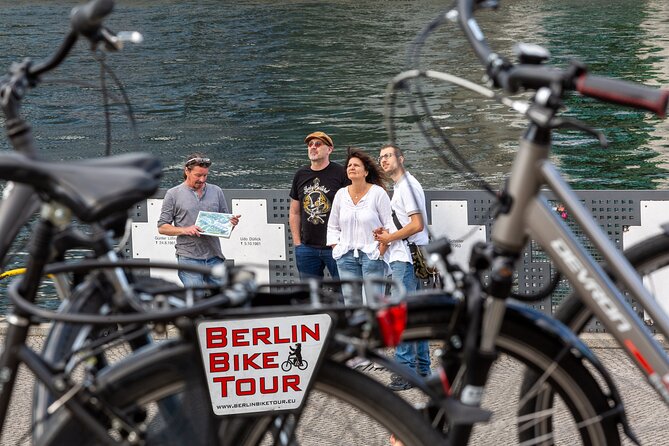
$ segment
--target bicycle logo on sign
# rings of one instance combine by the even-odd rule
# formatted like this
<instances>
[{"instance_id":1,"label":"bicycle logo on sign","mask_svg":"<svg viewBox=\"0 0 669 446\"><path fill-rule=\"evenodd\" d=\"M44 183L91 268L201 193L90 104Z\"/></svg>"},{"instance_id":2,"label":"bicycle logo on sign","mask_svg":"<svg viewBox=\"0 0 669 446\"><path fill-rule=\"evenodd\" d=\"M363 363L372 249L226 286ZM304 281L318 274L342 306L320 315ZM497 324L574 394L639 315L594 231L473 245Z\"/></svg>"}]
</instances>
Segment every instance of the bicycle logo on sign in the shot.
<instances>
[{"instance_id":1,"label":"bicycle logo on sign","mask_svg":"<svg viewBox=\"0 0 669 446\"><path fill-rule=\"evenodd\" d=\"M290 346L290 352L287 360L281 364L281 368L284 372L288 372L293 366L297 367L300 370L305 370L308 365L307 361L302 358L301 349L301 343L296 343L295 347Z\"/></svg>"}]
</instances>

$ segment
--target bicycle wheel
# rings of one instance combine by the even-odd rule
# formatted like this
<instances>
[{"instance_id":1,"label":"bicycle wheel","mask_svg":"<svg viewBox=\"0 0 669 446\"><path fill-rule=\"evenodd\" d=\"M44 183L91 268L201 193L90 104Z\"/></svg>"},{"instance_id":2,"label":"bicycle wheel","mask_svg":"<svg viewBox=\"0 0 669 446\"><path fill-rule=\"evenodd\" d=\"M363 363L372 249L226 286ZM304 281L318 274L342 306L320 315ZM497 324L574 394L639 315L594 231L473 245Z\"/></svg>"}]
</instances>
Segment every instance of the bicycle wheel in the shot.
<instances>
[{"instance_id":1,"label":"bicycle wheel","mask_svg":"<svg viewBox=\"0 0 669 446\"><path fill-rule=\"evenodd\" d=\"M304 370L308 367L308 363L306 360L302 360L297 364L297 368L300 370Z\"/></svg>"},{"instance_id":2,"label":"bicycle wheel","mask_svg":"<svg viewBox=\"0 0 669 446\"><path fill-rule=\"evenodd\" d=\"M41 353L44 359L55 364L67 357L73 350L75 344L94 331L93 327L55 322L50 328ZM104 304L105 299L96 284L92 282L85 283L73 294L72 299L63 302L58 311L65 313L97 313ZM42 434L43 421L48 418L47 409L54 400L53 396L42 383L36 382L33 389L33 411L34 435L38 437Z\"/></svg>"},{"instance_id":3,"label":"bicycle wheel","mask_svg":"<svg viewBox=\"0 0 669 446\"><path fill-rule=\"evenodd\" d=\"M282 371L286 372L290 370L292 367L292 365L290 361L288 359L281 364L281 367Z\"/></svg>"},{"instance_id":4,"label":"bicycle wheel","mask_svg":"<svg viewBox=\"0 0 669 446\"><path fill-rule=\"evenodd\" d=\"M42 357L50 363L62 365L74 350L83 346L87 341L105 338L116 330L117 326L97 327L89 325L54 322L49 330L42 349ZM92 278L76 287L70 298L62 303L59 309L60 313L81 314L98 314L113 298L107 294L108 288L97 279ZM33 422L33 434L36 439L43 435L43 427L51 415L46 410L54 401L54 397L41 382L36 382L33 388L33 404L32 408ZM101 369L133 351L153 341L147 334L136 338L110 352L102 352L96 356L96 368ZM140 282L164 285L165 281L142 277Z\"/></svg>"},{"instance_id":5,"label":"bicycle wheel","mask_svg":"<svg viewBox=\"0 0 669 446\"><path fill-rule=\"evenodd\" d=\"M146 431L146 445L208 445L215 444L244 445L271 444L270 434L275 416L255 417L213 417L203 372L198 365L201 360L192 345L176 341L168 341L138 352L133 358L108 368L98 376L96 397L125 419L132 420ZM418 412L400 398L367 376L336 363L326 360L320 368L300 419L296 433L298 445L346 444L389 445L391 435L406 445L432 445L441 443L442 438ZM49 418L43 435L35 444L46 445L70 444L87 445L99 444L93 434L73 419L66 409L56 412L61 416ZM179 406L171 413L157 409L165 398L178 399ZM134 362L143 353L145 358ZM114 431L114 435L119 436L122 432Z\"/></svg>"},{"instance_id":6,"label":"bicycle wheel","mask_svg":"<svg viewBox=\"0 0 669 446\"><path fill-rule=\"evenodd\" d=\"M145 350L155 349L155 364L144 364L140 367L128 363L131 355L101 371L98 377L100 391L95 396L105 407L112 408L116 419L145 433L146 444L161 445L196 445L217 444L218 432L220 424L212 415L204 375L195 365L201 361L194 350L186 345L175 345L175 351L168 351L174 343L166 342L161 345L147 346ZM75 419L66 408L61 408L48 418L42 420L40 434L33 437L33 445L63 445L67 444L88 445L104 444L92 432ZM135 435L121 425L113 426L111 422L107 427L111 435L118 440Z\"/></svg>"},{"instance_id":7,"label":"bicycle wheel","mask_svg":"<svg viewBox=\"0 0 669 446\"><path fill-rule=\"evenodd\" d=\"M490 372L481 407L493 411L492 422L478 424L474 427L470 444L481 444L586 444L615 445L620 443L616 420L603 415L611 410L609 402L602 389L579 355L572 352L559 331L548 329L551 319L517 304L509 303L496 344L499 356ZM449 335L448 326L456 306L454 300L441 296L425 296L409 300L408 320L402 341L433 340L440 342ZM521 378L527 369L537 376L532 385L525 387ZM457 391L458 379L452 378L452 385ZM467 327L458 327L455 333L459 335ZM550 402L542 400L549 397Z\"/></svg>"},{"instance_id":8,"label":"bicycle wheel","mask_svg":"<svg viewBox=\"0 0 669 446\"><path fill-rule=\"evenodd\" d=\"M669 302L669 296L665 296L666 283L669 279L669 235L662 233L641 242L628 249L624 253L629 262L639 273L643 280L645 286L659 302ZM572 293L559 307L555 317L566 325L576 334L583 332L593 319L593 314L576 293ZM551 394L547 392L544 394L540 394L528 401L528 405L535 411L552 411ZM523 379L523 389L527 389L533 386L537 378L536 374L528 372ZM544 420L549 428L551 419Z\"/></svg>"}]
</instances>

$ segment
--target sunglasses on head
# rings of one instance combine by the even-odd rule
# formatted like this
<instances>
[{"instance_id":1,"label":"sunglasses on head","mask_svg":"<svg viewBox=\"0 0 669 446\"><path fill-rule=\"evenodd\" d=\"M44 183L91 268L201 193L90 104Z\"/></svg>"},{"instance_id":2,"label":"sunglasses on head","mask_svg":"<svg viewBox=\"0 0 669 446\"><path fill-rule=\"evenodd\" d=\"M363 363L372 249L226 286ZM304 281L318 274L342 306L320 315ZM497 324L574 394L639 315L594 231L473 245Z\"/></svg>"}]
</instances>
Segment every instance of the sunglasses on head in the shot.
<instances>
[{"instance_id":1,"label":"sunglasses on head","mask_svg":"<svg viewBox=\"0 0 669 446\"><path fill-rule=\"evenodd\" d=\"M192 158L187 161L185 165L187 167L191 167L195 165L199 166L200 167L209 167L211 164L211 160L208 158L195 157L197 158Z\"/></svg>"}]
</instances>

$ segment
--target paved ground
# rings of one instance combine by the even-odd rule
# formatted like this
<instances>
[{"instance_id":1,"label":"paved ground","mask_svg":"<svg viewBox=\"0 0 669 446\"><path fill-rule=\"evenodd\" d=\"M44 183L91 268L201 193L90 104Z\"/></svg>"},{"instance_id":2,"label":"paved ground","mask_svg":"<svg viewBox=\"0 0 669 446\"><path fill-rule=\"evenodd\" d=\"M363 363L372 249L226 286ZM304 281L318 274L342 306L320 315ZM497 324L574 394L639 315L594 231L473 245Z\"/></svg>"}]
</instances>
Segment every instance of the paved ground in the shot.
<instances>
[{"instance_id":1,"label":"paved ground","mask_svg":"<svg viewBox=\"0 0 669 446\"><path fill-rule=\"evenodd\" d=\"M616 382L627 409L627 414L635 432L643 445L669 445L669 410L643 380L640 373L636 371L620 349L616 347L608 335L586 335L586 341L608 369ZM493 387L486 397L486 406L495 410L495 417L492 423L477 430L473 443L480 445L497 445L513 443L514 434L515 417L504 414L505 410L512 412L513 403L517 396L517 387L521 373L510 361L502 361L494 374ZM21 371L17 387L3 438L2 445L19 444L30 444L30 440L19 441L30 428L30 401L32 390L32 383L28 373ZM373 365L366 366L366 371L375 378L385 383L389 381L388 372ZM414 389L400 393L406 398L415 402L419 397ZM33 347L38 347L42 341L41 332L29 339ZM567 439L558 444L572 444ZM624 444L633 444L626 440Z\"/></svg>"},{"instance_id":2,"label":"paved ground","mask_svg":"<svg viewBox=\"0 0 669 446\"><path fill-rule=\"evenodd\" d=\"M605 334L587 334L582 337L607 369L615 382L623 400L632 429L642 445L669 445L669 409L646 382L644 378L610 336ZM493 417L490 423L478 426L470 444L494 446L512 444L517 444L517 434L516 427L517 419L515 411L522 374L522 370L514 361L507 357L502 357L491 374L491 381L484 397L484 407L493 411ZM555 444L578 444L570 439L571 430L556 433ZM373 365L365 366L372 374L383 380L388 380L387 374ZM419 394L416 390L399 392L407 399L416 403ZM634 445L621 431L624 445Z\"/></svg>"}]
</instances>

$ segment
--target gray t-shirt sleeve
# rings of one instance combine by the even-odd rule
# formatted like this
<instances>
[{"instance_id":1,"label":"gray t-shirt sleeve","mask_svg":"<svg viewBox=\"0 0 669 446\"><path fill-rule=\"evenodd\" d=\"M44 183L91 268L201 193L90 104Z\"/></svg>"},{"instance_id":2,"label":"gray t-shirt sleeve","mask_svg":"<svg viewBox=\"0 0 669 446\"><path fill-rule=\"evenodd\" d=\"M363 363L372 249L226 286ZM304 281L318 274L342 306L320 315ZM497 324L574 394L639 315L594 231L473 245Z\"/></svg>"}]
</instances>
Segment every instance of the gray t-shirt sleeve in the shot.
<instances>
[{"instance_id":1,"label":"gray t-shirt sleeve","mask_svg":"<svg viewBox=\"0 0 669 446\"><path fill-rule=\"evenodd\" d=\"M174 195L172 191L168 191L165 196L163 200L162 205L160 216L157 223L157 228L165 224L173 224L175 213L175 199Z\"/></svg>"}]
</instances>

